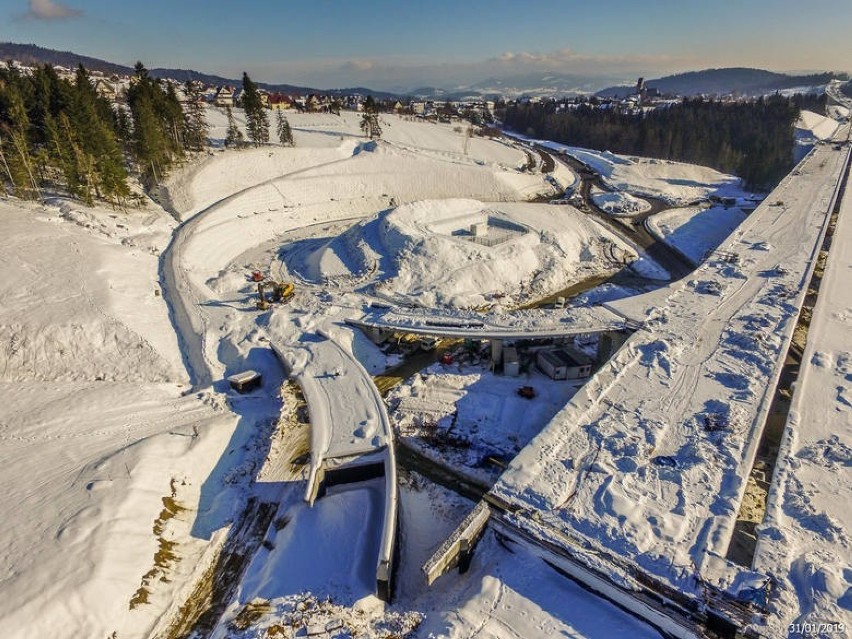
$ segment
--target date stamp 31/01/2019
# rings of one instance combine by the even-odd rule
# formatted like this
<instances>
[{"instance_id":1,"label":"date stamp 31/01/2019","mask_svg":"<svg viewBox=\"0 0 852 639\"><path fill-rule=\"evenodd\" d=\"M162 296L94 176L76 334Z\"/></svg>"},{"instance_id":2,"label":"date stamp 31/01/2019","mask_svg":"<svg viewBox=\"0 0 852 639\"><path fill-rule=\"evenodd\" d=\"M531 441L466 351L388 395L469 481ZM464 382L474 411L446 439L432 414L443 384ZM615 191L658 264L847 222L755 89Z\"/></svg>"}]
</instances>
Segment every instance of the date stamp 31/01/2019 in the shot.
<instances>
[{"instance_id":1,"label":"date stamp 31/01/2019","mask_svg":"<svg viewBox=\"0 0 852 639\"><path fill-rule=\"evenodd\" d=\"M836 635L845 636L847 625L842 622L827 622L825 623L811 622L805 623L793 623L788 625L788 637L795 637L822 636L829 635Z\"/></svg>"}]
</instances>

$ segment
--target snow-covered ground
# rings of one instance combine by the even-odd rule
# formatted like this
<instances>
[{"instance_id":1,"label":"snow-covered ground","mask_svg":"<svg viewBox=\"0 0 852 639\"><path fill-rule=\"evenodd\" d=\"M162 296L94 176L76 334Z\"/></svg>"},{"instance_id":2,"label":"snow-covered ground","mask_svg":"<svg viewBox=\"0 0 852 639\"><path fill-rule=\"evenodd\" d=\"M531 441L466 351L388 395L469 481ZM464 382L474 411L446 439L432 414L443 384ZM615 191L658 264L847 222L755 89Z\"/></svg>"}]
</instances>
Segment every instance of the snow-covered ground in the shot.
<instances>
[{"instance_id":1,"label":"snow-covered ground","mask_svg":"<svg viewBox=\"0 0 852 639\"><path fill-rule=\"evenodd\" d=\"M700 206L669 209L648 218L645 226L657 237L678 250L695 264L699 264L707 255L718 247L739 225L746 218L746 214L738 207Z\"/></svg>"},{"instance_id":2,"label":"snow-covered ground","mask_svg":"<svg viewBox=\"0 0 852 639\"><path fill-rule=\"evenodd\" d=\"M796 123L796 132L797 138L809 137L813 140L829 140L835 133L840 125L836 120L807 110L803 110L800 115L799 119Z\"/></svg>"},{"instance_id":3,"label":"snow-covered ground","mask_svg":"<svg viewBox=\"0 0 852 639\"><path fill-rule=\"evenodd\" d=\"M499 638L563 636L592 639L606 639L616 636L657 639L660 635L619 609L589 593L563 577L525 549L488 531L478 548L468 572L461 576L454 570L428 589L423 587L422 565L474 505L445 488L432 484L416 473L406 473L401 480L401 540L397 593L393 606L387 606L373 597L360 557L362 544L371 539L351 532L370 528L370 518L380 506L375 501L372 483L337 490L310 510L303 503L290 506L283 525L255 557L235 601L224 616L225 621L213 635L216 639L264 639L271 637L304 636L306 628L317 632L330 627L330 636L375 637L465 637L478 636ZM239 632L239 618L249 619L252 611L258 613L245 630ZM329 551L318 552L318 538Z\"/></svg>"},{"instance_id":4,"label":"snow-covered ground","mask_svg":"<svg viewBox=\"0 0 852 639\"><path fill-rule=\"evenodd\" d=\"M255 311L254 285L245 276L255 268L280 276L279 246L292 240L339 234L349 225L398 204L424 199L473 198L488 205L556 194L560 190L541 174L519 172L527 155L510 143L473 138L465 155L464 135L450 127L385 117L385 140L367 144L358 134L358 115L289 115L298 147L215 151L174 171L160 197L173 216L151 203L143 210L115 211L56 200L44 208L10 199L0 202L0 246L4 267L0 283L0 327L6 347L0 350L0 385L5 404L0 409L0 443L4 456L2 512L11 514L1 535L0 635L14 639L36 636L141 638L168 625L197 582L203 581L248 498L280 494L291 524L270 532L269 545L282 551L277 558L264 546L217 632L229 635L228 614L237 614L245 598L266 596L286 607L310 587L322 598L348 591L341 614L357 617L365 593L364 566L373 566L375 537L352 535L377 499L369 485L331 495L312 512L301 503L303 475L293 467L281 420L283 371L269 349L269 316ZM530 628L554 629L590 637L605 636L590 621L603 614L617 626L645 632L627 616L566 582L540 562L525 580L514 579L520 560L497 549L486 552L470 578L455 575L434 591L423 593L418 568L465 512L433 528L423 525L452 500L446 494L427 502L409 492L403 494L403 548L414 555L402 572L400 604L388 608L369 597L364 604L379 631L407 629L414 620L434 635L462 637L479 625L496 634L526 634ZM362 297L300 285L290 305L305 330L318 320L330 325L364 304ZM320 542L339 543L341 531L348 543L313 581L296 582L268 568L300 561L307 571ZM242 398L228 392L222 376L247 368L264 373L264 388ZM384 356L350 329L334 334L374 372L382 367ZM600 263L579 240L568 247L594 270ZM577 235L592 240L606 233L585 226ZM223 115L214 125L213 137L223 136ZM570 608L557 608L556 601L572 601Z\"/></svg>"},{"instance_id":5,"label":"snow-covered ground","mask_svg":"<svg viewBox=\"0 0 852 639\"><path fill-rule=\"evenodd\" d=\"M750 195L742 189L741 180L734 176L724 174L707 167L670 161L620 155L605 151L598 151L574 147L545 140L528 140L544 147L573 157L582 162L601 175L606 185L614 191L619 191L641 197L647 196L661 199L675 206L681 206L713 196L724 197L746 197ZM524 136L512 134L515 138L527 140Z\"/></svg>"},{"instance_id":6,"label":"snow-covered ground","mask_svg":"<svg viewBox=\"0 0 852 639\"><path fill-rule=\"evenodd\" d=\"M140 636L175 594L178 584L190 573L207 543L189 534L204 518L221 526L232 513L226 503L215 507L204 488L241 419L211 393L182 397L185 381L179 351L158 286L156 253L163 247L173 223L164 212L85 209L60 200L43 209L24 203L3 200L0 204L0 253L4 255L0 315L5 346L0 352L0 396L0 444L3 454L1 511L7 516L2 532L0 634L14 639L45 635L73 637Z\"/></svg>"},{"instance_id":7,"label":"snow-covered ground","mask_svg":"<svg viewBox=\"0 0 852 639\"><path fill-rule=\"evenodd\" d=\"M411 443L427 454L455 467L467 467L464 472L492 483L497 468L483 463L485 456L495 455L505 461L515 456L550 420L570 399L585 380L553 381L533 368L518 377L497 375L489 371L489 360L475 364L456 360L450 365L436 363L392 391L387 398L393 409L391 416L400 438L417 438ZM530 400L520 397L517 392L519 386L534 387L536 396Z\"/></svg>"},{"instance_id":8,"label":"snow-covered ground","mask_svg":"<svg viewBox=\"0 0 852 639\"><path fill-rule=\"evenodd\" d=\"M846 107L837 106L833 111L829 110L834 116L828 117L806 110L801 111L800 117L795 126L795 138L796 144L794 160L800 161L815 144L831 139L840 125L839 119L843 118L842 114Z\"/></svg>"},{"instance_id":9,"label":"snow-covered ground","mask_svg":"<svg viewBox=\"0 0 852 639\"><path fill-rule=\"evenodd\" d=\"M269 637L276 623L283 637L315 622L341 624L357 637L408 633L423 637L656 636L623 612L567 581L523 549L488 532L467 575L448 574L426 591L419 568L473 505L413 474L402 482L398 600L387 606L372 596L382 489L374 483L334 488L311 509L302 502L307 433L286 430L295 409L269 342L329 335L373 374L388 361L376 347L342 320L362 316L374 290L359 290L364 272L393 274L385 292L412 301L467 306L540 281L542 294L606 270L632 251L571 208L522 203L533 197L554 195L577 178L561 163L553 176L521 171L527 153L510 142L465 137L464 130L383 115L384 140L366 143L360 135L358 114L288 114L298 146L214 151L175 171L160 194L164 206L119 212L56 200L43 207L8 199L0 201L0 334L2 479L6 487L0 512L11 513L0 536L0 636L20 639L36 636L142 638L169 625L196 584L203 581L248 498L280 499L278 514L215 630L215 637ZM601 308L545 315L542 311L490 317L500 330L575 330L584 320L623 326L624 316L647 319L639 308L673 307L653 315L661 333L643 332L562 410L573 390L570 383L532 380L541 393L532 405L512 393L519 382L481 371L428 372L395 391L400 405L444 403L464 435L509 453L531 442L499 489L509 500L558 503L577 469L587 469L575 499L583 520L557 508L543 517L596 534L658 574L676 570L722 544L739 485L731 474L752 444L740 428L725 436L690 437L688 425L667 423L677 409L725 411L710 401L725 397L731 422L761 398L757 380L771 375L769 357L781 348L793 311L784 289L808 260L794 250L819 230L814 220L792 208L797 200L822 201L821 179L841 156L827 147L804 188L788 181L788 207L767 213L770 235L739 249L750 256L741 265L711 264L690 284ZM601 170L610 185L675 201L740 193L734 179L705 169L573 150ZM269 314L256 311L251 269L286 278L304 271L291 302ZM316 366L339 407L364 401L365 386L330 383L346 372L318 349ZM529 229L487 248L454 237L485 211L499 222L487 231ZM840 614L846 604L838 572L810 571L811 564L791 560L794 573L827 581L815 598ZM242 398L228 391L223 376L248 368L264 373L264 387ZM617 392L626 379L648 394L639 414L618 408L630 398ZM759 264L775 287L756 294L741 275ZM281 247L302 243L302 268L283 263ZM819 553L848 551L845 533L830 539ZM676 472L645 462L663 453L682 465ZM843 375L842 343L822 342ZM224 137L224 114L211 109L214 139ZM701 358L722 350L723 365L705 370ZM721 296L695 294L711 280L722 288ZM767 570L787 571L786 555L776 554ZM695 391L691 403L675 404L678 389ZM701 321L718 333L694 342ZM792 537L813 533L780 522L779 527ZM830 510L829 500L818 497L810 507ZM571 425L588 422L587 441ZM793 276L774 269L776 254ZM720 509L714 521L705 510L712 503Z\"/></svg>"},{"instance_id":10,"label":"snow-covered ground","mask_svg":"<svg viewBox=\"0 0 852 639\"><path fill-rule=\"evenodd\" d=\"M375 292L398 303L419 305L428 308L439 306L470 308L482 306L490 296L505 298L506 302L522 302L563 289L588 274L619 270L624 262L636 258L629 247L594 221L571 207L556 207L538 204L489 204L474 200L447 199L416 202L383 212L319 247L309 243L306 249L298 245L284 254L289 268L312 282L344 281L362 286L373 283ZM481 226L479 237L471 230Z\"/></svg>"}]
</instances>

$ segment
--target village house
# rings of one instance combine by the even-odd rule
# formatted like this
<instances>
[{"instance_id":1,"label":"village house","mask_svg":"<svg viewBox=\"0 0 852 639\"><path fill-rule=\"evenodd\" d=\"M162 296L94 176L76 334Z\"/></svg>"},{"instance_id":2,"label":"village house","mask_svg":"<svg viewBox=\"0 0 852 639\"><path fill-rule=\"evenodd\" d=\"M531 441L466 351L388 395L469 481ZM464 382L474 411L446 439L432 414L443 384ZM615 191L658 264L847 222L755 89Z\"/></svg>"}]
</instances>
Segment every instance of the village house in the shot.
<instances>
[{"instance_id":1,"label":"village house","mask_svg":"<svg viewBox=\"0 0 852 639\"><path fill-rule=\"evenodd\" d=\"M294 100L289 96L279 93L273 93L268 96L268 105L270 109L277 110L289 110L293 108L294 104Z\"/></svg>"},{"instance_id":2,"label":"village house","mask_svg":"<svg viewBox=\"0 0 852 639\"><path fill-rule=\"evenodd\" d=\"M235 88L231 86L222 86L217 91L215 95L214 103L216 106L227 107L233 107L235 104Z\"/></svg>"},{"instance_id":3,"label":"village house","mask_svg":"<svg viewBox=\"0 0 852 639\"><path fill-rule=\"evenodd\" d=\"M118 101L119 92L115 83L103 78L99 78L95 82L94 87L98 95L108 100L113 103Z\"/></svg>"}]
</instances>

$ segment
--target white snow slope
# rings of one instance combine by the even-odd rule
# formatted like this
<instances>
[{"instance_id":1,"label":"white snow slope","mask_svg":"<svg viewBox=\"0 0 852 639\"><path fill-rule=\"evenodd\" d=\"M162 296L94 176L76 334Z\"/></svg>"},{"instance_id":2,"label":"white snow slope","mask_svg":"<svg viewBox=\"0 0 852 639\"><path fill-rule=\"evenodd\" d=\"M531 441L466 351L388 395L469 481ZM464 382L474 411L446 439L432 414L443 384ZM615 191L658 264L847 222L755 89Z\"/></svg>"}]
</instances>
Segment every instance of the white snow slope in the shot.
<instances>
[{"instance_id":1,"label":"white snow slope","mask_svg":"<svg viewBox=\"0 0 852 639\"><path fill-rule=\"evenodd\" d=\"M176 341L157 287L157 250L162 247L171 223L163 211L125 213L93 209L81 210L61 201L42 210L28 204L2 200L0 204L0 253L3 266L0 282L0 325L5 346L0 352L0 449L4 461L0 474L4 488L0 500L4 523L0 537L0 636L17 639L41 636L71 637L142 636L193 564L203 545L189 535L199 505L199 490L226 444L235 419L210 398L179 397L185 380ZM166 517L160 537L151 533L164 508L163 498L172 498L184 507L175 517ZM131 612L128 605L150 572L149 600L157 604ZM154 569L160 540L178 539L174 560Z\"/></svg>"},{"instance_id":2,"label":"white snow slope","mask_svg":"<svg viewBox=\"0 0 852 639\"><path fill-rule=\"evenodd\" d=\"M649 217L646 222L646 226L656 237L677 249L695 264L699 263L728 237L747 216L739 207L709 206L711 207L690 207L671 209Z\"/></svg>"}]
</instances>

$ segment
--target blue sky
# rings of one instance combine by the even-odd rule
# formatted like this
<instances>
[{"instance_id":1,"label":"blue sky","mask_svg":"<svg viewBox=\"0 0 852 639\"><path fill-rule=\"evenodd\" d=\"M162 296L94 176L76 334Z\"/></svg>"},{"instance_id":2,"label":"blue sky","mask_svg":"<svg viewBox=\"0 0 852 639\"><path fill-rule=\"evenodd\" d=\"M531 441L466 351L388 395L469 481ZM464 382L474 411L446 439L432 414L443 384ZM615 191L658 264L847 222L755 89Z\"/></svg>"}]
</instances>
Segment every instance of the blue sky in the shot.
<instances>
[{"instance_id":1,"label":"blue sky","mask_svg":"<svg viewBox=\"0 0 852 639\"><path fill-rule=\"evenodd\" d=\"M129 64L140 58L150 67L181 67L236 77L243 69L261 81L308 84L322 88L366 84L379 90L423 85L456 86L489 78L557 71L571 74L628 78L718 66L752 66L777 70L852 70L852 0L586 0L514 0L420 1L277 0L148 0L141 2L99 0L0 0L0 41L28 42Z\"/></svg>"}]
</instances>

